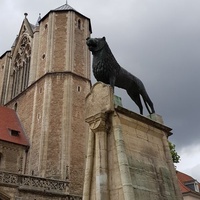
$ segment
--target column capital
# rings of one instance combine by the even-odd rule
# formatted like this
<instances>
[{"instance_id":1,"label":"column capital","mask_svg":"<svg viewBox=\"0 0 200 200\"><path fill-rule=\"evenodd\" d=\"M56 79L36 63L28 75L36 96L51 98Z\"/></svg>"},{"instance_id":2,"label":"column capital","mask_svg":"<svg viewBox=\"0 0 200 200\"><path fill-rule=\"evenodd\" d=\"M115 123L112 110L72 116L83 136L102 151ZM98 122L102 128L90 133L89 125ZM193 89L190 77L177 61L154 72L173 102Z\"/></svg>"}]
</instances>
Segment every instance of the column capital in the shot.
<instances>
[{"instance_id":1,"label":"column capital","mask_svg":"<svg viewBox=\"0 0 200 200\"><path fill-rule=\"evenodd\" d=\"M88 123L91 130L96 133L97 132L103 131L107 131L107 127L108 128L106 125L107 117L108 116L107 113L99 113L86 119L87 124Z\"/></svg>"}]
</instances>

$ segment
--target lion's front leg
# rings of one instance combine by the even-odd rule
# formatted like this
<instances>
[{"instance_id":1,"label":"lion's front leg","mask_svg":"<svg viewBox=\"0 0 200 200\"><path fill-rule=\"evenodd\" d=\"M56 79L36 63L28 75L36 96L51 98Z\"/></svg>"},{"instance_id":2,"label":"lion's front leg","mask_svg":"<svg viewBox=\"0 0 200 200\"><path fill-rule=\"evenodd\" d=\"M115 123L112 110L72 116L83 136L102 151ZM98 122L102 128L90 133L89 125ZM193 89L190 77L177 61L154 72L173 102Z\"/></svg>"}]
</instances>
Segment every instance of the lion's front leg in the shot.
<instances>
[{"instance_id":1,"label":"lion's front leg","mask_svg":"<svg viewBox=\"0 0 200 200\"><path fill-rule=\"evenodd\" d=\"M109 78L109 82L110 86L113 88L113 92L114 94L114 89L116 78L116 76L115 75L111 75Z\"/></svg>"}]
</instances>

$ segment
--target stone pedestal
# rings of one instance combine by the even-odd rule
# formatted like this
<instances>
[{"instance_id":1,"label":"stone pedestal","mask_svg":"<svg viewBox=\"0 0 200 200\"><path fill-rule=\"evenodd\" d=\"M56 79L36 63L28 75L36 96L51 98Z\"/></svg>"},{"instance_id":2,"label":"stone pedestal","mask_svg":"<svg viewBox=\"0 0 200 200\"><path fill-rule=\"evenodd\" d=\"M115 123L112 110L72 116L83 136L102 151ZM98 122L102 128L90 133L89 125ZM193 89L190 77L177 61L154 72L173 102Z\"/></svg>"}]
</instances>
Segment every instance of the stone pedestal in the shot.
<instances>
[{"instance_id":1,"label":"stone pedestal","mask_svg":"<svg viewBox=\"0 0 200 200\"><path fill-rule=\"evenodd\" d=\"M161 117L155 114L149 118L140 115L125 109L119 106L114 105L114 98L112 88L100 82L95 84L86 99L86 121L89 125L90 129L89 134L84 186L83 196L83 200L159 200L181 200L182 196L178 184L175 170L169 149L167 137L171 135L171 129L164 125Z\"/></svg>"}]
</instances>

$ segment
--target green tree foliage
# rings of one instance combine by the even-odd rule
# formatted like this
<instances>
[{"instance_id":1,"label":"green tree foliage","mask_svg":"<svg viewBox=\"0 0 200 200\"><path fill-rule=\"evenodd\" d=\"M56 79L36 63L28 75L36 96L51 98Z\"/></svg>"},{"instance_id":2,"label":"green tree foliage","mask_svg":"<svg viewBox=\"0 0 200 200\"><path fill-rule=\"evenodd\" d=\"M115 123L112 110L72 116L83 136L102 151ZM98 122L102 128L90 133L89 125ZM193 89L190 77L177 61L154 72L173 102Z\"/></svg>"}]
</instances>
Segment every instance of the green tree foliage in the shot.
<instances>
[{"instance_id":1,"label":"green tree foliage","mask_svg":"<svg viewBox=\"0 0 200 200\"><path fill-rule=\"evenodd\" d=\"M173 161L173 163L179 163L180 161L180 157L176 151L175 146L175 145L170 142L169 141L169 146Z\"/></svg>"}]
</instances>

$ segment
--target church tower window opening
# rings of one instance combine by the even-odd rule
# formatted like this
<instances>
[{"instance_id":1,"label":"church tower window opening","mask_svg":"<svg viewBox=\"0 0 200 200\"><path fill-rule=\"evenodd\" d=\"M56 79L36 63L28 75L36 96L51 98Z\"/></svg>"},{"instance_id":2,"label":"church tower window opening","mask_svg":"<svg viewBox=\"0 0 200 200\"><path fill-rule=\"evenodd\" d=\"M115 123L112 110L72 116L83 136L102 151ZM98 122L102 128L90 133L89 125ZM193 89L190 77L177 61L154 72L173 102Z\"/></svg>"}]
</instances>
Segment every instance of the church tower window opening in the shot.
<instances>
[{"instance_id":1,"label":"church tower window opening","mask_svg":"<svg viewBox=\"0 0 200 200\"><path fill-rule=\"evenodd\" d=\"M14 109L16 113L17 111L18 106L17 102L14 104Z\"/></svg>"},{"instance_id":2,"label":"church tower window opening","mask_svg":"<svg viewBox=\"0 0 200 200\"><path fill-rule=\"evenodd\" d=\"M11 97L13 98L28 87L29 75L30 68L31 54L31 43L29 38L25 35L22 39L17 53L13 63L13 78L12 89L12 93Z\"/></svg>"},{"instance_id":3,"label":"church tower window opening","mask_svg":"<svg viewBox=\"0 0 200 200\"><path fill-rule=\"evenodd\" d=\"M78 29L82 30L81 29L81 21L82 20L78 19Z\"/></svg>"}]
</instances>

